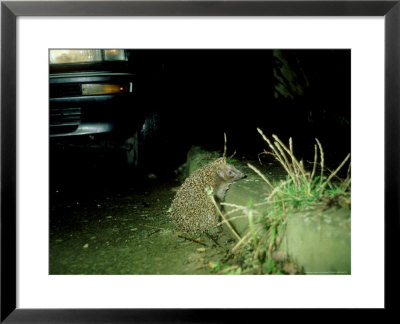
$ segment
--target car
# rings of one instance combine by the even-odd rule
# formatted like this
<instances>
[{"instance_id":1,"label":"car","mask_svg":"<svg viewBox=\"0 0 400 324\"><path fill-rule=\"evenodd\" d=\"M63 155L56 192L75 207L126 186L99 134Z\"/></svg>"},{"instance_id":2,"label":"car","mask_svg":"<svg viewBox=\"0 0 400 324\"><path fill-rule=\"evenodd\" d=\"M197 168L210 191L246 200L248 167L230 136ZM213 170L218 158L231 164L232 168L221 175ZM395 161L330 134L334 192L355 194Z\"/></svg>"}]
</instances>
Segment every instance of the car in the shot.
<instances>
[{"instance_id":1,"label":"car","mask_svg":"<svg viewBox=\"0 0 400 324\"><path fill-rule=\"evenodd\" d=\"M132 68L130 52L123 49L49 49L49 130L50 144L65 147L84 147L99 148L123 151L126 164L133 166L138 165L139 136L147 117L141 104L141 100L138 94L137 76Z\"/></svg>"}]
</instances>

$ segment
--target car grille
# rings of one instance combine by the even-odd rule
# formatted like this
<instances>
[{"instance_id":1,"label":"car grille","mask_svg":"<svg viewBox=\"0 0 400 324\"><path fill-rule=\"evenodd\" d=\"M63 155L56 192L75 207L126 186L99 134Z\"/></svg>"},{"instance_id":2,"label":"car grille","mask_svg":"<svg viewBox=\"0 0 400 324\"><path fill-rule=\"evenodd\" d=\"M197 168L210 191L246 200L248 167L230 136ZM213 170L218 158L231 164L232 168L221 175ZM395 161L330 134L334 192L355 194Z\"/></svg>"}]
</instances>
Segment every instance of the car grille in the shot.
<instances>
[{"instance_id":1,"label":"car grille","mask_svg":"<svg viewBox=\"0 0 400 324\"><path fill-rule=\"evenodd\" d=\"M64 83L62 84L54 84L50 85L50 98L56 98L65 97L78 96L82 95L81 84L74 83L68 84L69 83Z\"/></svg>"},{"instance_id":2,"label":"car grille","mask_svg":"<svg viewBox=\"0 0 400 324\"><path fill-rule=\"evenodd\" d=\"M81 119L81 108L77 107L70 108L60 107L50 107L50 134L65 133L74 131L80 123Z\"/></svg>"}]
</instances>

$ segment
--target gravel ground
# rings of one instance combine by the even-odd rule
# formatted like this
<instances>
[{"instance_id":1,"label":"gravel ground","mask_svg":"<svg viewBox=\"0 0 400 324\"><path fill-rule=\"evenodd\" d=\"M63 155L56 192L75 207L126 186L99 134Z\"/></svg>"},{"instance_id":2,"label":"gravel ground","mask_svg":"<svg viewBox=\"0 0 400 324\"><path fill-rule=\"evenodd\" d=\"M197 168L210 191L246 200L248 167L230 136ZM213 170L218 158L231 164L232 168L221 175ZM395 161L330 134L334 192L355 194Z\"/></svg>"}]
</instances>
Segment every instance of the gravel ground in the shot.
<instances>
[{"instance_id":1,"label":"gravel ground","mask_svg":"<svg viewBox=\"0 0 400 324\"><path fill-rule=\"evenodd\" d=\"M215 241L204 235L200 237L190 237L178 231L169 218L168 208L180 184L176 179L167 178L159 179L147 178L139 183L130 186L126 180L118 180L122 175L118 172L108 172L105 177L103 168L80 170L80 174L60 176L60 173L54 173L50 188L50 258L49 274L210 274L210 267L214 261L224 259L234 242L226 231ZM78 182L83 176L85 185Z\"/></svg>"}]
</instances>

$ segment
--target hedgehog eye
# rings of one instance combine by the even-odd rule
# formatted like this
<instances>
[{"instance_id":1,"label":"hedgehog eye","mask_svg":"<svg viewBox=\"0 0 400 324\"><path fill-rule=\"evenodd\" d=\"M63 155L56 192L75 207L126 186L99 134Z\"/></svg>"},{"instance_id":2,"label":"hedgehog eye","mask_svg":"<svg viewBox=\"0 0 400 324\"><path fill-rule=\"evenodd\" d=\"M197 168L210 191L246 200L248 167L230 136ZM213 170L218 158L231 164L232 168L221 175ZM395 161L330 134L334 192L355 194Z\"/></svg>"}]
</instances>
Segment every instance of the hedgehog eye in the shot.
<instances>
[{"instance_id":1,"label":"hedgehog eye","mask_svg":"<svg viewBox=\"0 0 400 324\"><path fill-rule=\"evenodd\" d=\"M229 169L228 174L229 176L233 176L234 174L234 172L230 170Z\"/></svg>"}]
</instances>

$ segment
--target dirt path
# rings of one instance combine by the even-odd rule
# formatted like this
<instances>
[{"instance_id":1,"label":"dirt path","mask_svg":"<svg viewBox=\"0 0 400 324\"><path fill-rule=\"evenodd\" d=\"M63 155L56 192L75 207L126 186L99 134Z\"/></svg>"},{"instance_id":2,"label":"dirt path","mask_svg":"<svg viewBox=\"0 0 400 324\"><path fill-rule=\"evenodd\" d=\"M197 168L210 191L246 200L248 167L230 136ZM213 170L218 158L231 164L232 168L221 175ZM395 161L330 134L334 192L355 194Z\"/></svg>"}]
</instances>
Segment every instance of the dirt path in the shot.
<instances>
[{"instance_id":1,"label":"dirt path","mask_svg":"<svg viewBox=\"0 0 400 324\"><path fill-rule=\"evenodd\" d=\"M140 189L126 189L119 192L98 194L79 199L79 195L65 197L62 190L54 189L50 213L50 274L210 274L210 265L217 260L224 259L227 255L227 250L232 247L233 241L228 233L223 233L218 239L218 245L209 238L205 236L200 237L200 241L196 242L183 238L182 233L178 232L168 216L168 210L179 183L172 181L160 181L155 180L149 182Z\"/></svg>"}]
</instances>

